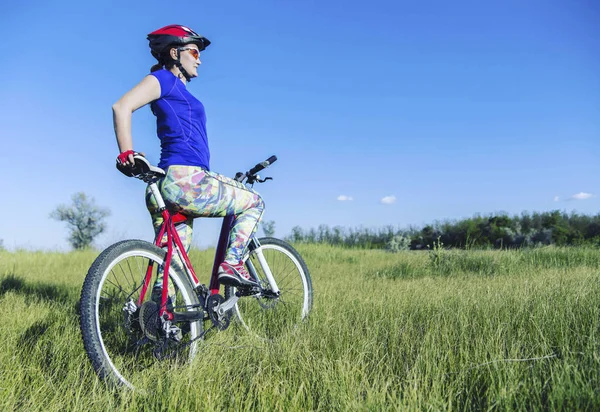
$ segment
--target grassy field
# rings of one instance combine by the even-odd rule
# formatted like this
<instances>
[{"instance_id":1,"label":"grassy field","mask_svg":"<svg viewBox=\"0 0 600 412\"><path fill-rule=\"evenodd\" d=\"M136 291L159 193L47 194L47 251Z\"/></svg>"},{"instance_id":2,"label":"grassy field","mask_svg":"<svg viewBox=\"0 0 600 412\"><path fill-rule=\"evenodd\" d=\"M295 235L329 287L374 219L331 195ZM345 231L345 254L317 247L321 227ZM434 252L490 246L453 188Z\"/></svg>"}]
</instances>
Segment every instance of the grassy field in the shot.
<instances>
[{"instance_id":1,"label":"grassy field","mask_svg":"<svg viewBox=\"0 0 600 412\"><path fill-rule=\"evenodd\" d=\"M390 253L336 248L320 245L297 245L311 271L315 293L313 312L309 322L293 333L269 343L232 329L210 337L191 366L164 371L160 369L143 383L144 394L107 388L96 377L84 351L78 325L77 304L83 279L97 252L50 253L0 252L0 409L105 411L113 409L128 410L392 410L600 410L600 250L588 248L546 248L516 251L446 251ZM191 260L203 275L209 273L214 251L194 251Z\"/></svg>"}]
</instances>

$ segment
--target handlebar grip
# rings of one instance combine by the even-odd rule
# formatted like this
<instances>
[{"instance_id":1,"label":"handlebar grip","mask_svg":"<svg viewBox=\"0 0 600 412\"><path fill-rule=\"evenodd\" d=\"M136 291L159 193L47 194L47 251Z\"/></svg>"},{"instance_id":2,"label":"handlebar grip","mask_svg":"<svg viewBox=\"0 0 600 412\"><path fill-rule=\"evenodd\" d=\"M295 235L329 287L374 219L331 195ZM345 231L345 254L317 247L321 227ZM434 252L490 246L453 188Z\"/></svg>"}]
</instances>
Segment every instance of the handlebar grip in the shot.
<instances>
[{"instance_id":1,"label":"handlebar grip","mask_svg":"<svg viewBox=\"0 0 600 412\"><path fill-rule=\"evenodd\" d=\"M151 166L148 160L141 154L137 152L134 152L134 165L128 165L126 166L117 162L116 165L117 168L120 172L129 177L133 177L147 172L151 170Z\"/></svg>"},{"instance_id":2,"label":"handlebar grip","mask_svg":"<svg viewBox=\"0 0 600 412\"><path fill-rule=\"evenodd\" d=\"M249 175L253 175L257 173L267 167L273 163L277 160L277 157L274 155L270 157L265 161L258 164L251 169L250 169L248 173Z\"/></svg>"}]
</instances>

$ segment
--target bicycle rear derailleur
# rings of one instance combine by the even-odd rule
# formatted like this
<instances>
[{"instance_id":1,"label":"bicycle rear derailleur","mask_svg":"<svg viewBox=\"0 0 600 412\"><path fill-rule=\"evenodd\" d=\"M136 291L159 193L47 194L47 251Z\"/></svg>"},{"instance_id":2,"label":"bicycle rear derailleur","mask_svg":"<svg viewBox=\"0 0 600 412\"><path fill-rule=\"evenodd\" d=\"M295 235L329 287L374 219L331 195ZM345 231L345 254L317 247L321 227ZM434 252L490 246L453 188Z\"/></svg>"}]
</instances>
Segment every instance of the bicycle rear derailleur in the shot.
<instances>
[{"instance_id":1,"label":"bicycle rear derailleur","mask_svg":"<svg viewBox=\"0 0 600 412\"><path fill-rule=\"evenodd\" d=\"M170 320L159 317L160 307L155 301L147 301L141 306L139 314L139 320L141 328L145 336L151 340L156 342L163 338L169 339L179 343L182 339L182 330Z\"/></svg>"}]
</instances>

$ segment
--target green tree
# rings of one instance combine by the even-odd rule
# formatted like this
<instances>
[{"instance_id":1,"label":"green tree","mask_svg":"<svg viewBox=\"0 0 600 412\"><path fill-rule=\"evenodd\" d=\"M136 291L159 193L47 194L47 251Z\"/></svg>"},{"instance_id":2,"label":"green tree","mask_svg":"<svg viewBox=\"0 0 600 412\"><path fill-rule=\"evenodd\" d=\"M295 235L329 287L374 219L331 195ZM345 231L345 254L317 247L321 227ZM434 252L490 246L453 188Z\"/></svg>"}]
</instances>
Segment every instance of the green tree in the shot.
<instances>
[{"instance_id":1,"label":"green tree","mask_svg":"<svg viewBox=\"0 0 600 412\"><path fill-rule=\"evenodd\" d=\"M50 213L50 218L60 221L66 222L70 233L68 239L69 242L74 249L83 249L91 246L94 238L105 230L106 226L104 222L104 218L110 215L110 210L97 207L93 198L88 198L84 193L80 192L72 195L72 206L60 205Z\"/></svg>"},{"instance_id":2,"label":"green tree","mask_svg":"<svg viewBox=\"0 0 600 412\"><path fill-rule=\"evenodd\" d=\"M262 224L262 229L265 235L265 236L270 237L274 236L275 232L275 221L264 221Z\"/></svg>"},{"instance_id":3,"label":"green tree","mask_svg":"<svg viewBox=\"0 0 600 412\"><path fill-rule=\"evenodd\" d=\"M304 242L305 238L303 230L300 226L294 226L292 229L292 233L290 237L289 238L290 241L295 242Z\"/></svg>"}]
</instances>

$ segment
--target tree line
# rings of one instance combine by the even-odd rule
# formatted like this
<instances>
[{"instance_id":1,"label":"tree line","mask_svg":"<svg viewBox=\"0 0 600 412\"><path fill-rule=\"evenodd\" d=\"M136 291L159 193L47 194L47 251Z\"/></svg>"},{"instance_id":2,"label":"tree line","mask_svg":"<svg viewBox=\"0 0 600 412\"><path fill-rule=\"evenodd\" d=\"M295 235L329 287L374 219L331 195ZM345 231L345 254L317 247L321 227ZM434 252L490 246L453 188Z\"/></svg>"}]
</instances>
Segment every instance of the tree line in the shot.
<instances>
[{"instance_id":1,"label":"tree line","mask_svg":"<svg viewBox=\"0 0 600 412\"><path fill-rule=\"evenodd\" d=\"M291 233L285 240L298 243L322 243L357 248L399 250L424 250L439 246L458 248L515 248L548 245L564 246L590 244L600 246L600 214L590 215L555 210L546 212L524 212L519 215L508 216L505 212L486 216L477 215L467 219L439 221L421 227L397 228L391 225L379 228L347 228L339 226L331 227L322 224L317 228L304 229L299 226L293 227ZM73 194L71 206L61 205L51 212L50 217L67 223L69 231L69 241L74 249L82 249L90 246L95 238L106 229L104 219L110 214L109 210L96 205L93 198L89 198L83 193ZM275 221L264 221L261 225L263 232L266 236L273 236L275 232ZM4 244L0 239L0 251Z\"/></svg>"},{"instance_id":2,"label":"tree line","mask_svg":"<svg viewBox=\"0 0 600 412\"><path fill-rule=\"evenodd\" d=\"M434 244L442 244L446 247L461 248L511 248L550 245L560 246L590 244L600 245L600 214L590 215L554 210L546 212L524 212L519 215L510 216L504 213L485 216L477 215L467 219L438 221L420 228L410 227L406 229L397 228L390 225L380 228L346 228L338 226L331 228L325 225L305 230L297 225L286 239L293 242L322 243L351 247L398 250L406 249L417 250L433 248Z\"/></svg>"}]
</instances>

